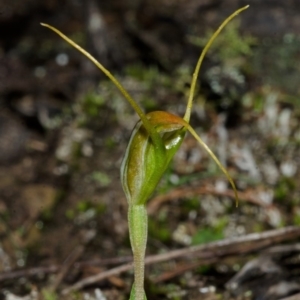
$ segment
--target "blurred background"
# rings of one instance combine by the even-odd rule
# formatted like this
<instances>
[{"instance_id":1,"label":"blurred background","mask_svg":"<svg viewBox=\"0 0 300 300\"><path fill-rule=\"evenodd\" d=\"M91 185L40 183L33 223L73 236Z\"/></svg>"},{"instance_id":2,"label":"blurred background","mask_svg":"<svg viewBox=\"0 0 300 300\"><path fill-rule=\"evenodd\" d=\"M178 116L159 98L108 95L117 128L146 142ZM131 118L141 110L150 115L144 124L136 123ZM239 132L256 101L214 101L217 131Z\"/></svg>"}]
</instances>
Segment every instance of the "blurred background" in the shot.
<instances>
[{"instance_id":1,"label":"blurred background","mask_svg":"<svg viewBox=\"0 0 300 300\"><path fill-rule=\"evenodd\" d=\"M48 29L40 26L40 21L55 26L91 53L113 73L145 111L164 110L183 116L192 73L200 53L211 35L225 18L240 7L250 4L250 8L233 20L216 40L204 61L198 82L191 124L228 169L240 192L240 205L236 209L232 190L226 179L204 150L188 135L149 204L149 229L148 254L166 253L175 249L287 226L300 224L300 84L300 7L297 0L223 0L160 0L85 0L24 0L0 0L0 299L127 299L132 280L132 273L125 273L94 283L74 294L60 296L60 291L80 280L128 261L131 255L126 217L127 205L120 183L119 168L132 129L138 117L109 80L84 57ZM188 269L186 260L150 265L146 271L146 289L151 299L279 299L300 291L300 262L295 259L290 276L271 279L263 273L241 282L238 289L227 283L253 256L235 256L209 264L200 264ZM279 271L286 270L286 263L278 259ZM283 294L270 288L284 285ZM267 288L261 291L262 277ZM299 256L299 247L294 252Z\"/></svg>"}]
</instances>

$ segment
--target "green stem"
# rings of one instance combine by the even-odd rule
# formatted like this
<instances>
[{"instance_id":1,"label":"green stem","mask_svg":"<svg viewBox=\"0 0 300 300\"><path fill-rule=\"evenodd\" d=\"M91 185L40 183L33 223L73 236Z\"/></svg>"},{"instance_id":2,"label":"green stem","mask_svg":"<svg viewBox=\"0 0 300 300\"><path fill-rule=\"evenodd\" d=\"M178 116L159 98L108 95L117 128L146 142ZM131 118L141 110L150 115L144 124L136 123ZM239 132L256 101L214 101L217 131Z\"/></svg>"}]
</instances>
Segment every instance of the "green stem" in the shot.
<instances>
[{"instance_id":1,"label":"green stem","mask_svg":"<svg viewBox=\"0 0 300 300\"><path fill-rule=\"evenodd\" d=\"M145 300L144 283L144 263L146 247L147 240L148 220L147 213L145 205L129 205L128 216L129 232L131 245L133 253L134 265L134 292L131 296L130 300Z\"/></svg>"}]
</instances>

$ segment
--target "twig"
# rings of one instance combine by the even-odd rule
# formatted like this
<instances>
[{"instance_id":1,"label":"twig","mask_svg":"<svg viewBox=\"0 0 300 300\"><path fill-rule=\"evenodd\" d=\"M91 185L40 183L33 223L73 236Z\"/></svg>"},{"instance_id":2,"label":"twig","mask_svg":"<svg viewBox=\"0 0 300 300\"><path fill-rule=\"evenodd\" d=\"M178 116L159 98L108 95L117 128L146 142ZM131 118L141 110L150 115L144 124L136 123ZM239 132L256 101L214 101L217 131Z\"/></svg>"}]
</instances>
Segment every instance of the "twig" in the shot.
<instances>
[{"instance_id":1,"label":"twig","mask_svg":"<svg viewBox=\"0 0 300 300\"><path fill-rule=\"evenodd\" d=\"M4 281L17 279L23 277L29 277L52 274L59 272L63 266L59 265L53 265L49 266L32 268L17 270L8 271L0 273L0 283ZM78 269L82 269L88 266L108 266L117 265L123 263L132 262L132 256L124 256L122 257L118 257L102 259L96 259L87 261L75 262L74 267Z\"/></svg>"},{"instance_id":2,"label":"twig","mask_svg":"<svg viewBox=\"0 0 300 300\"><path fill-rule=\"evenodd\" d=\"M189 270L191 270L201 266L206 265L213 264L218 262L222 259L226 257L227 258L231 256L241 255L249 253L256 252L267 247L271 245L269 240L262 240L252 244L246 244L237 245L233 248L221 250L218 251L218 255L209 254L204 258L202 253L199 255L203 257L193 263L182 265L178 268L169 272L164 273L152 280L155 283L157 283L168 280L181 274Z\"/></svg>"},{"instance_id":3,"label":"twig","mask_svg":"<svg viewBox=\"0 0 300 300\"><path fill-rule=\"evenodd\" d=\"M56 265L51 265L53 266L43 267L39 267L27 269L22 270L8 271L1 273L0 274L0 282L2 282L6 280L12 280L17 278L26 277L36 276L39 275L57 273L60 268L60 266Z\"/></svg>"},{"instance_id":4,"label":"twig","mask_svg":"<svg viewBox=\"0 0 300 300\"><path fill-rule=\"evenodd\" d=\"M230 190L223 191L219 191L211 187L206 186L204 187L190 187L180 188L174 189L168 193L163 195L159 195L152 199L148 206L148 212L150 215L155 213L162 204L169 201L180 198L186 198L191 197L197 195L205 195L207 194L215 196L223 196L231 198L235 198L234 192ZM253 195L253 191L239 192L238 194L241 201L249 202L263 207L270 207L271 205L260 200Z\"/></svg>"},{"instance_id":5,"label":"twig","mask_svg":"<svg viewBox=\"0 0 300 300\"><path fill-rule=\"evenodd\" d=\"M75 284L70 287L63 290L62 293L64 295L70 293L70 292L79 290L86 286L90 285L105 279L112 276L125 272L129 270L133 267L132 263L128 263L120 266L98 274L97 275L91 276L79 281Z\"/></svg>"},{"instance_id":6,"label":"twig","mask_svg":"<svg viewBox=\"0 0 300 300\"><path fill-rule=\"evenodd\" d=\"M58 288L61 283L67 274L70 269L74 264L82 255L84 253L85 247L81 245L79 245L73 250L64 263L60 269L51 287L51 288L53 291L57 291Z\"/></svg>"},{"instance_id":7,"label":"twig","mask_svg":"<svg viewBox=\"0 0 300 300\"><path fill-rule=\"evenodd\" d=\"M254 233L241 237L232 238L206 244L207 245L194 246L172 251L162 254L150 256L145 259L145 264L149 265L152 264L166 261L185 256L191 257L193 255L199 259L205 259L217 257L223 257L237 253L237 249L243 247L245 248L244 253L249 253L259 249L265 247L278 243L300 237L300 227L291 226L285 228L268 231L261 233ZM72 291L80 290L86 286L90 285L105 279L113 275L117 275L132 269L132 263L123 265L84 279L78 282L70 287L63 290L63 294L67 294ZM257 247L252 244L250 243L256 243ZM247 248L246 244L250 244L248 248Z\"/></svg>"},{"instance_id":8,"label":"twig","mask_svg":"<svg viewBox=\"0 0 300 300\"><path fill-rule=\"evenodd\" d=\"M197 262L181 264L171 271L168 271L150 280L154 283L158 283L169 280L177 276L190 270L196 269L197 268L201 266L203 266L203 261L197 261ZM215 259L205 260L205 264L210 264L215 262Z\"/></svg>"},{"instance_id":9,"label":"twig","mask_svg":"<svg viewBox=\"0 0 300 300\"><path fill-rule=\"evenodd\" d=\"M79 262L74 265L77 267L82 268L86 266L95 266L95 265L99 266L118 265L118 264L132 262L132 256L130 255L131 256L126 256L109 258L101 259L97 259L86 261Z\"/></svg>"},{"instance_id":10,"label":"twig","mask_svg":"<svg viewBox=\"0 0 300 300\"><path fill-rule=\"evenodd\" d=\"M299 300L300 298L300 293L297 293L297 294L284 298L280 299L283 300Z\"/></svg>"}]
</instances>

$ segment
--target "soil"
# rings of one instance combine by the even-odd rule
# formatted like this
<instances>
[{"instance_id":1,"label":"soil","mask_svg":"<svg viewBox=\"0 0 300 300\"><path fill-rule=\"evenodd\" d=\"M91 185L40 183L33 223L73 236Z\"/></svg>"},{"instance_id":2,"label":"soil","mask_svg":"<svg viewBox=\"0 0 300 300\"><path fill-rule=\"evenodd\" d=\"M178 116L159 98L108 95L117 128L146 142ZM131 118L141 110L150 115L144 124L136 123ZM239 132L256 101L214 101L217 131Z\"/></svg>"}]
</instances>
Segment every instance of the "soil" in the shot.
<instances>
[{"instance_id":1,"label":"soil","mask_svg":"<svg viewBox=\"0 0 300 300\"><path fill-rule=\"evenodd\" d=\"M204 37L233 11L247 4L243 0L163 1L30 0L24 1L0 0L0 288L0 299L128 299L133 277L131 272L120 273L89 285L67 295L62 292L79 281L130 261L131 253L127 222L127 203L120 182L119 168L133 127L138 117L106 77L84 57L39 23L48 23L58 28L94 55L113 73L145 111L164 110L183 116L191 74L203 45L199 37ZM299 84L300 8L297 1L252 1L249 9L238 16L232 31L211 50L203 63L191 123L227 168L234 180L240 193L240 206L236 210L231 187L205 151L188 135L150 202L149 234L147 256L185 247L300 224L300 115ZM211 262L198 261L196 257L186 257L146 267L146 290L149 299L280 299L300 292L300 276L299 251L295 240L290 240L284 254L267 262L261 249L244 255L236 254L221 257ZM231 284L245 264L253 261L255 266L266 263L266 268L239 282L239 289L233 289ZM269 270L280 270L280 277ZM286 257L294 259L291 266ZM236 52L227 53L226 48Z\"/></svg>"}]
</instances>

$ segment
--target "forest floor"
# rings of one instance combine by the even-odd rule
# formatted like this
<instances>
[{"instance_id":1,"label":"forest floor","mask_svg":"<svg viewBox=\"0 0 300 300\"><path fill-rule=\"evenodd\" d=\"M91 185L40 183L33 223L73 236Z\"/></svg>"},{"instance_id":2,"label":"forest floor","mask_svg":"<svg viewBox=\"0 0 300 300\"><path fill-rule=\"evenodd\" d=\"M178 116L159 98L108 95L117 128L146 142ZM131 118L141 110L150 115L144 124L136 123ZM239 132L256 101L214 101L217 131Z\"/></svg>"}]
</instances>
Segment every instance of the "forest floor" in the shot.
<instances>
[{"instance_id":1,"label":"forest floor","mask_svg":"<svg viewBox=\"0 0 300 300\"><path fill-rule=\"evenodd\" d=\"M119 300L128 299L133 278L127 220L127 203L121 187L119 169L132 129L139 118L110 81L85 58L49 30L40 26L40 22L48 23L58 28L92 53L113 73L145 111L164 110L183 116L193 68L205 43L222 21L237 8L250 4L250 8L231 22L214 43L203 63L194 103L191 124L227 168L238 187L240 202L236 209L233 190L222 173L208 155L191 136L187 136L149 203L149 231L145 288L149 299L206 299L271 299L300 299L300 226L300 35L299 6L297 1L242 1L234 0L176 1L108 1L103 4L92 0L82 2L74 0L16 1L0 0L0 56L0 300L43 299L74 299Z\"/></svg>"}]
</instances>

